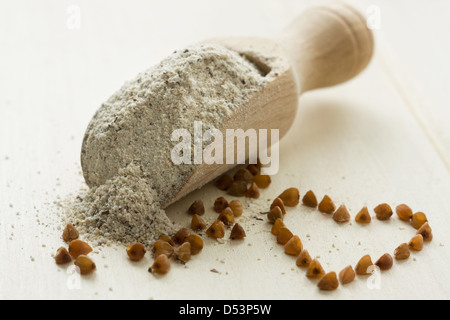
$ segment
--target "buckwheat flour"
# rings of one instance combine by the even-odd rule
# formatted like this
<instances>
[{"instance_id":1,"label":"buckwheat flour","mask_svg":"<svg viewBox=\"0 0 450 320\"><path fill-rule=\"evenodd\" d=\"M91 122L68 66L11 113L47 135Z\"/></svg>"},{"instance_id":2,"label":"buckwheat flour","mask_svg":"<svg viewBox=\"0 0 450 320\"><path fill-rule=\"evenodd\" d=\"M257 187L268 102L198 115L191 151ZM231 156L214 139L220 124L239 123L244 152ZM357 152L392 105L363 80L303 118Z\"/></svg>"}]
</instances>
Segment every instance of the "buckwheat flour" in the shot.
<instances>
[{"instance_id":1,"label":"buckwheat flour","mask_svg":"<svg viewBox=\"0 0 450 320\"><path fill-rule=\"evenodd\" d=\"M156 66L140 74L133 80L128 82L105 103L98 110L87 129L82 148L82 167L86 182L92 188L84 195L80 195L74 205L71 217L81 230L100 239L126 243L137 241L147 244L163 233L170 234L175 229L160 206L167 198L177 192L194 170L196 165L174 165L171 160L171 151L178 142L172 142L170 136L175 129L185 128L191 131L194 121L202 121L204 129L221 128L221 123L248 100L251 95L261 89L266 83L265 79L253 64L237 53L218 45L198 45L174 53Z\"/></svg>"}]
</instances>

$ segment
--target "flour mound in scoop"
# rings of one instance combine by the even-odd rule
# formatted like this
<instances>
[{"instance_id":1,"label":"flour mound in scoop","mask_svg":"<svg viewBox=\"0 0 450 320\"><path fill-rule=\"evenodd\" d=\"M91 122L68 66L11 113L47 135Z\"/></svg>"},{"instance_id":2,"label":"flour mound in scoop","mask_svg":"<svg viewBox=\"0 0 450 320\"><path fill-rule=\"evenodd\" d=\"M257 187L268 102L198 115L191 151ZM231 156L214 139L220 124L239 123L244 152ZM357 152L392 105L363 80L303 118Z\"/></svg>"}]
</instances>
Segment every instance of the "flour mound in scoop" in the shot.
<instances>
[{"instance_id":1,"label":"flour mound in scoop","mask_svg":"<svg viewBox=\"0 0 450 320\"><path fill-rule=\"evenodd\" d=\"M116 93L101 106L89 124L83 143L81 158L85 182L92 188L76 202L72 211L75 221L70 221L91 237L127 244L137 241L147 244L158 238L161 234L173 234L175 228L161 208L173 195L177 194L195 170L196 164L173 164L170 153L179 142L170 140L172 133L178 129L192 130L195 121L201 121L205 130L214 128L221 129L223 121L242 108L252 95L266 85L267 81L258 68L242 55L219 45L198 45L174 53L155 66L140 74L134 79L125 83Z\"/></svg>"}]
</instances>

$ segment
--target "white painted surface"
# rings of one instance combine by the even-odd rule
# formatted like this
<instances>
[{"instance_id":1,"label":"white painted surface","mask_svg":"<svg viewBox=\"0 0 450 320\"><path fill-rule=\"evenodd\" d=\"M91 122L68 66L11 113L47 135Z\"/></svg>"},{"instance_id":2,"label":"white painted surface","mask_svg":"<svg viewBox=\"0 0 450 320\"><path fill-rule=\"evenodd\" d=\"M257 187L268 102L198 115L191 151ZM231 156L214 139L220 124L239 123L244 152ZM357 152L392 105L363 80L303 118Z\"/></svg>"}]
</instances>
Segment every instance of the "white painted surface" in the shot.
<instances>
[{"instance_id":1,"label":"white painted surface","mask_svg":"<svg viewBox=\"0 0 450 320\"><path fill-rule=\"evenodd\" d=\"M56 267L50 255L61 245L54 202L76 193L83 184L79 171L79 152L85 127L98 106L128 78L157 62L173 50L209 37L224 35L249 35L272 36L312 1L110 1L2 1L0 7L0 245L2 260L0 267L0 298L122 298L153 299L218 298L231 299L446 298L450 298L450 276L445 272L450 261L450 246L448 209L450 205L450 131L446 123L450 113L447 101L450 47L446 36L450 23L445 17L449 2L435 0L431 3L415 1L354 1L363 11L370 4L380 5L382 21L381 30L376 31L378 50L373 63L360 77L342 86L309 93L302 97L296 125L282 143L281 170L257 203L267 202L287 187L298 186L303 194L311 188L320 196L327 192L338 203L346 203L353 215L364 205L372 207L384 201L394 205L404 202L427 213L435 234L435 240L421 252L382 275L380 290L369 290L364 279L332 293L322 294L275 242L266 223L253 219L259 205L253 204L241 220L249 237L241 244L219 244L207 239L205 250L185 267L174 264L172 272L163 278L155 278L146 271L151 262L150 258L138 264L128 262L122 249L107 248L95 258L99 269L93 277L83 278L81 290L68 290L66 269ZM414 230L395 219L388 223L375 222L370 226L337 226L328 218L301 206L290 210L285 223L301 237L306 248L322 262L327 271L339 271L348 264L354 265L361 256L368 253L375 259L411 238ZM190 219L184 212L192 201L200 197L210 204L220 193L210 185L169 208L169 216L186 225ZM77 4L81 10L81 29L72 31L66 28L67 6ZM210 208L206 216L210 221L215 215ZM221 274L211 273L216 268Z\"/></svg>"}]
</instances>

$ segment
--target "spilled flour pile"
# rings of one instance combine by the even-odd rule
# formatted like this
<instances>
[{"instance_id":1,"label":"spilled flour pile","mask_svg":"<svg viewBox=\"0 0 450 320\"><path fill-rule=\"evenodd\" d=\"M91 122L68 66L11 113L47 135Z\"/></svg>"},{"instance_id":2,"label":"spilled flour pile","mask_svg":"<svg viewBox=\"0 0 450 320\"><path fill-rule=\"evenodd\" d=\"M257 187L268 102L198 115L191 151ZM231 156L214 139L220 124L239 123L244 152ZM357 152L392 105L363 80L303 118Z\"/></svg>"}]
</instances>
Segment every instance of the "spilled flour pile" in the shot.
<instances>
[{"instance_id":1,"label":"spilled flour pile","mask_svg":"<svg viewBox=\"0 0 450 320\"><path fill-rule=\"evenodd\" d=\"M251 96L266 84L266 80L252 63L237 53L217 45L199 45L174 53L156 66L138 75L134 80L127 83L98 110L87 129L81 154L84 177L90 189L87 193L79 196L69 212L69 219L93 241L102 242L112 241L127 244L137 240L147 245L162 234L171 234L175 228L160 206L172 195L176 194L195 169L195 165L175 165L171 160L171 151L178 142L171 142L171 135L174 130L184 128L189 130L195 121L202 121L205 130L216 128L221 129L221 123L246 102Z\"/></svg>"},{"instance_id":2,"label":"spilled flour pile","mask_svg":"<svg viewBox=\"0 0 450 320\"><path fill-rule=\"evenodd\" d=\"M131 164L127 168L119 170L118 175L97 188L92 188L83 196L79 196L71 209L70 217L81 230L96 244L107 243L111 240L125 244L137 241L148 244L161 234L171 234L175 227L160 207L157 194L152 187L150 179L145 177L139 165Z\"/></svg>"}]
</instances>

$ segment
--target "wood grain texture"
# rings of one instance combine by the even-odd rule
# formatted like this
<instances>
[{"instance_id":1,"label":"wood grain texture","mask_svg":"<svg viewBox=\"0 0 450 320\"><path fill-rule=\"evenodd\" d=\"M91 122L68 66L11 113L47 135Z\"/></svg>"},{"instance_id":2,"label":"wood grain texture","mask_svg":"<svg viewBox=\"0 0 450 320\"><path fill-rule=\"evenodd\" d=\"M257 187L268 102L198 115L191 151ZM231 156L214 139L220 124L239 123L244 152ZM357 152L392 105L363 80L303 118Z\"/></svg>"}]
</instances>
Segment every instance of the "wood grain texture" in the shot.
<instances>
[{"instance_id":1,"label":"wood grain texture","mask_svg":"<svg viewBox=\"0 0 450 320\"><path fill-rule=\"evenodd\" d=\"M445 38L450 30L450 23L447 19L441 18L441 13L450 11L450 2L441 0L437 0L430 6L423 2L417 1L412 3L403 0L393 3L383 0L363 1L367 6L376 5L380 8L381 18L380 29L375 32L380 36L379 44L383 53L383 62L392 82L397 86L397 90L404 93L406 103L429 138L450 170L450 132L448 122L450 118L450 109L448 101L450 65L447 57L450 49L448 41L440 41L441 37ZM403 22L399 24L397 20L401 15Z\"/></svg>"},{"instance_id":2,"label":"wood grain texture","mask_svg":"<svg viewBox=\"0 0 450 320\"><path fill-rule=\"evenodd\" d=\"M277 40L286 49L298 79L300 92L337 85L351 79L360 73L369 63L373 54L374 45L372 32L368 28L364 16L352 7L340 2L310 8L297 18L277 36Z\"/></svg>"},{"instance_id":3,"label":"wood grain texture","mask_svg":"<svg viewBox=\"0 0 450 320\"><path fill-rule=\"evenodd\" d=\"M74 1L81 7L82 21L81 30L69 30L65 27L68 2L58 1L0 2L0 176L0 298L86 298L165 299L169 298L280 299L431 298L446 299L450 298L450 277L444 272L450 260L448 248L450 244L448 210L450 203L450 175L441 155L425 130L432 132L441 146L445 146L447 104L444 95L446 83L441 81L450 66L444 57L450 53L447 44L435 45L433 53L415 47L419 40L403 39L405 27L392 18L404 13L403 8L388 1L369 1L381 6L385 21L375 35L378 43L381 39L387 45L379 49L372 64L360 77L339 87L304 94L293 128L281 143L281 170L257 203L245 203L245 213L241 221L249 237L242 243L217 243L207 239L205 250L185 267L177 264L165 278L156 278L146 272L151 258L137 264L128 263L123 249L107 248L94 257L99 270L93 277L83 278L81 290L68 290L66 269L57 267L50 257L62 243L57 215L58 202L72 194L72 198L83 184L79 166L80 146L85 127L100 103L127 79L160 60L174 49L215 36L238 35L272 36L307 5L307 1L204 1L131 2L110 1L107 6L91 1ZM266 203L288 186L299 186L303 194L311 188L319 197L327 193L338 203L346 203L353 217L364 204L372 208L381 202L410 204L413 209L425 211L434 230L435 240L421 252L382 275L380 290L369 290L364 279L332 293L321 293L275 242L266 223L253 218ZM395 219L386 224L376 221L369 227L337 226L329 219L310 209L300 207L289 210L286 222L313 256L319 256L325 270L338 272L348 264L355 264L362 255L370 253L374 260L412 237L414 231ZM414 115L404 97L414 97L409 86L402 93L393 82L392 71L400 83L409 80L386 59L409 52L402 61L419 86L426 81L421 93L432 106ZM206 220L213 221L212 202L220 193L210 184L168 208L169 216L183 225L190 221L185 211L193 200L201 197L207 205ZM426 13L421 34L432 34L436 24L446 23L444 18L431 20ZM434 8L433 14L445 14L443 1L425 5ZM423 9L417 1L408 5ZM434 43L431 36L425 43ZM209 272L216 268L221 274Z\"/></svg>"}]
</instances>

